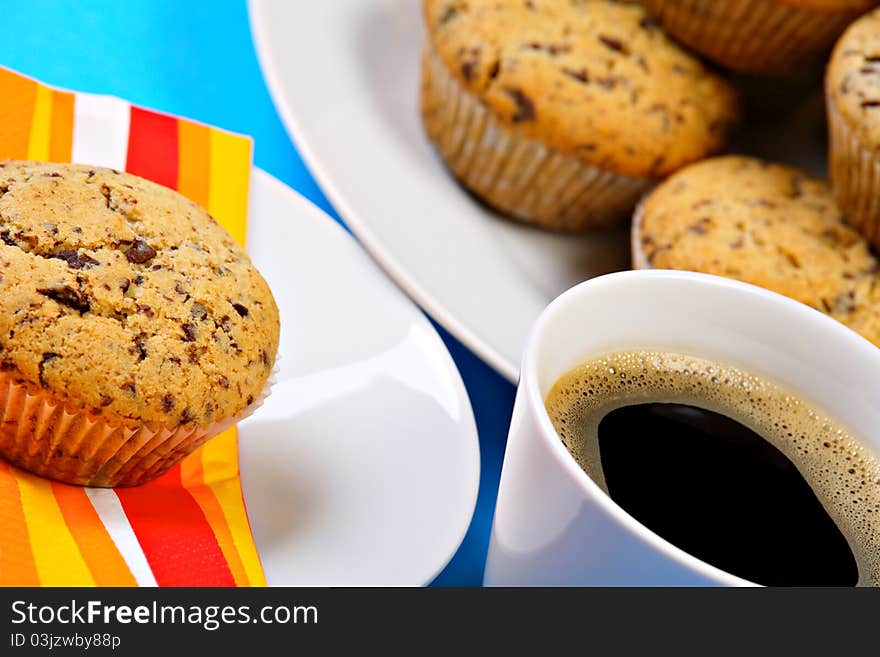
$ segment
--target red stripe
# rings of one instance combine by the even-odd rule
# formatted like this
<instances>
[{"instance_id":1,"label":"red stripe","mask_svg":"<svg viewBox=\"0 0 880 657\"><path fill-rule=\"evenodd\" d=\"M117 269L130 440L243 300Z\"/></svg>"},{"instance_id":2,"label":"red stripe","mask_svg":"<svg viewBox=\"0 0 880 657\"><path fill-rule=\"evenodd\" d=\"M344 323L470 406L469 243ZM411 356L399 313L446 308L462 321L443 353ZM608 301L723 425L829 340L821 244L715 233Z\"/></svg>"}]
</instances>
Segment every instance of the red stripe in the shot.
<instances>
[{"instance_id":1,"label":"red stripe","mask_svg":"<svg viewBox=\"0 0 880 657\"><path fill-rule=\"evenodd\" d=\"M178 183L178 120L172 117L131 106L130 127L126 171L176 190Z\"/></svg>"},{"instance_id":2,"label":"red stripe","mask_svg":"<svg viewBox=\"0 0 880 657\"><path fill-rule=\"evenodd\" d=\"M214 534L202 510L189 492L182 485L179 465L157 479L140 487L115 489L134 532L142 548L159 586L235 586L234 579Z\"/></svg>"}]
</instances>

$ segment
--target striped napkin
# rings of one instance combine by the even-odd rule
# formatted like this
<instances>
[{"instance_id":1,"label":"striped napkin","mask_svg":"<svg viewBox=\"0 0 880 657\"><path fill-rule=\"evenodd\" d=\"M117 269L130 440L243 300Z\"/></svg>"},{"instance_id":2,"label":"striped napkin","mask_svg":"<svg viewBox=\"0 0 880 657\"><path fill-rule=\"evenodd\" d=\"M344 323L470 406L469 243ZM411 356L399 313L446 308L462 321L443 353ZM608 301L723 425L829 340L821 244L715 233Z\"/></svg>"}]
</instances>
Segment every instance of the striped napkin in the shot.
<instances>
[{"instance_id":1,"label":"striped napkin","mask_svg":"<svg viewBox=\"0 0 880 657\"><path fill-rule=\"evenodd\" d=\"M39 478L0 460L0 585L96 586L219 586L266 585L247 517L239 480L237 433L234 427L212 440L157 480L136 488L104 489L81 488ZM191 121L140 108L117 98L58 90L0 67L0 160L8 158L83 163L125 170L177 190L204 207L242 244L245 239L251 147L250 139Z\"/></svg>"}]
</instances>

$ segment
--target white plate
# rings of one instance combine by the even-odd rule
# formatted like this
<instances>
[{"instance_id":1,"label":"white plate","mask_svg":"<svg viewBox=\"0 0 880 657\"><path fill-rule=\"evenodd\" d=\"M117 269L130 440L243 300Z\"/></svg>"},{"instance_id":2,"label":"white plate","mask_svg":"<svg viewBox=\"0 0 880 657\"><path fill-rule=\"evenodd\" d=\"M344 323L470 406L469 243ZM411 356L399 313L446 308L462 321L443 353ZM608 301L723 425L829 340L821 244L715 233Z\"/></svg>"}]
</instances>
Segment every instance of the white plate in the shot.
<instances>
[{"instance_id":1,"label":"white plate","mask_svg":"<svg viewBox=\"0 0 880 657\"><path fill-rule=\"evenodd\" d=\"M585 278L625 267L629 257L624 230L578 237L545 233L502 219L475 202L448 176L424 135L418 113L419 61L422 33L420 0L333 0L326 2L288 2L284 0L251 0L251 23L263 72L283 120L308 164L343 219L392 278L447 329L506 377L515 380L528 331L542 309L562 291Z\"/></svg>"},{"instance_id":2,"label":"white plate","mask_svg":"<svg viewBox=\"0 0 880 657\"><path fill-rule=\"evenodd\" d=\"M247 250L270 285L280 308L282 323L278 380L264 406L240 425L241 482L255 539L269 585L423 585L434 578L454 554L465 534L473 512L479 484L479 454L477 434L468 397L450 355L429 322L343 230L317 208L265 172L253 170Z\"/></svg>"},{"instance_id":3,"label":"white plate","mask_svg":"<svg viewBox=\"0 0 880 657\"><path fill-rule=\"evenodd\" d=\"M257 51L267 83L284 122L315 176L346 222L390 276L447 329L509 379L515 380L529 329L541 310L562 291L588 278L630 266L627 229L576 236L546 233L502 219L476 202L450 178L423 133L418 111L419 57L423 36L420 0L333 0L322 2L289 2L285 0L250 0L250 15ZM744 151L823 170L820 98L802 118L804 125L757 126L738 145Z\"/></svg>"}]
</instances>

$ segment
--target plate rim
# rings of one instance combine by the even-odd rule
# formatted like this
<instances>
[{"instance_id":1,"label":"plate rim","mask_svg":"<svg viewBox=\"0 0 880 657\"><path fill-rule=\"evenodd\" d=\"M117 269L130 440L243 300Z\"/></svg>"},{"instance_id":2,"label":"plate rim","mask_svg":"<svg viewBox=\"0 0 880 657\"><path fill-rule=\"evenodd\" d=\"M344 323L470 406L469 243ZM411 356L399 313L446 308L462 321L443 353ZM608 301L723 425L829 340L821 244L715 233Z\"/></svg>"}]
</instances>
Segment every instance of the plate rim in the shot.
<instances>
[{"instance_id":1,"label":"plate rim","mask_svg":"<svg viewBox=\"0 0 880 657\"><path fill-rule=\"evenodd\" d=\"M247 0L249 23L257 59L271 98L287 133L318 183L344 221L379 266L402 291L463 344L510 382L516 384L519 376L519 363L511 362L490 344L479 336L448 310L445 305L428 292L397 260L384 246L366 223L353 211L314 151L294 111L289 107L281 90L280 74L271 53L268 19L262 8L267 4L266 0Z\"/></svg>"},{"instance_id":2,"label":"plate rim","mask_svg":"<svg viewBox=\"0 0 880 657\"><path fill-rule=\"evenodd\" d=\"M470 528L475 512L482 478L479 434L469 394L454 359L435 329L413 301L403 291L398 290L418 322L422 323L428 330L452 376L455 391L462 404L462 416L459 424L470 437L468 441L470 456L474 463L475 476L470 483L470 499L467 506L468 510L460 528L456 532L457 537L451 550L443 559L426 577L420 579L414 586L427 586L446 568L461 546ZM257 193L257 180L276 191L290 201L291 205L302 211L300 218L310 222L328 235L328 239L339 240L350 240L357 248L361 248L359 243L323 210L300 193L263 169L253 165L251 169L252 179L249 189L249 195ZM242 496L247 510L247 500L242 489ZM370 259L371 264L378 266L374 259Z\"/></svg>"}]
</instances>

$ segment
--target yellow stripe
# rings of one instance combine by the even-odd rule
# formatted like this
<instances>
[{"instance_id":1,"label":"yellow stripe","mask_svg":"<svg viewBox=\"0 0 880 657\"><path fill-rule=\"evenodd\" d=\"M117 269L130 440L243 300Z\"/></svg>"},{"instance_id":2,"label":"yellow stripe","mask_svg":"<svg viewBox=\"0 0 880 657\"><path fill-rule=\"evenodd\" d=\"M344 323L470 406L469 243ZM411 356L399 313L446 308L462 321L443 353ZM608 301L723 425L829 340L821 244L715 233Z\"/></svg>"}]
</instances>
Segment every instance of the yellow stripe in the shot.
<instances>
[{"instance_id":1,"label":"yellow stripe","mask_svg":"<svg viewBox=\"0 0 880 657\"><path fill-rule=\"evenodd\" d=\"M51 126L52 102L52 90L44 85L38 85L36 92L36 101L34 106L28 146L28 158L32 160L49 161Z\"/></svg>"},{"instance_id":2,"label":"yellow stripe","mask_svg":"<svg viewBox=\"0 0 880 657\"><path fill-rule=\"evenodd\" d=\"M19 489L40 584L46 586L94 586L95 582L63 517L49 481L23 472L15 472L19 482Z\"/></svg>"},{"instance_id":3,"label":"yellow stripe","mask_svg":"<svg viewBox=\"0 0 880 657\"><path fill-rule=\"evenodd\" d=\"M238 469L237 431L227 431L205 444L202 449L202 458L205 482L211 489L222 507L231 536L239 555L250 585L255 586L266 586L265 578L257 551L253 539L243 500Z\"/></svg>"},{"instance_id":4,"label":"yellow stripe","mask_svg":"<svg viewBox=\"0 0 880 657\"><path fill-rule=\"evenodd\" d=\"M250 139L212 128L210 134L210 185L208 210L233 237L241 244L245 244L248 198L248 185L251 163L251 143Z\"/></svg>"}]
</instances>

